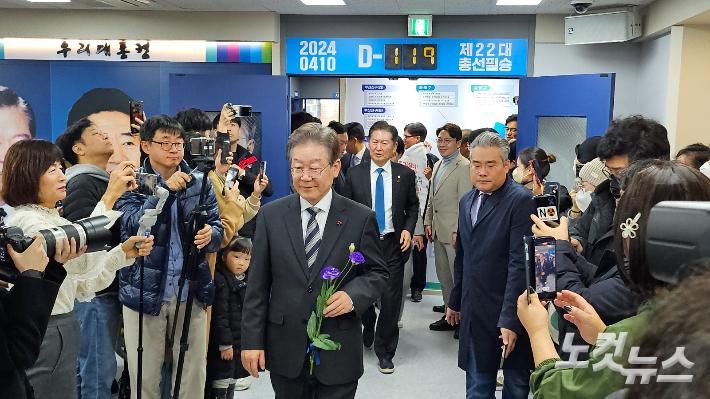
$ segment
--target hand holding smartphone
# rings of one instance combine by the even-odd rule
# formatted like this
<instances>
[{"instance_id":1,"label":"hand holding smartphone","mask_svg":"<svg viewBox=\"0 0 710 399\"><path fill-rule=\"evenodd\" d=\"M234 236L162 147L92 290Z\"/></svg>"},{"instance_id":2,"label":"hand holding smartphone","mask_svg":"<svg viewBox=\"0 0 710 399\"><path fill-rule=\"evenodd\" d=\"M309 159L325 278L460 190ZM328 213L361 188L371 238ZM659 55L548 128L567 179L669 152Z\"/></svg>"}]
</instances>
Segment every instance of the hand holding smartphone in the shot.
<instances>
[{"instance_id":1,"label":"hand holding smartphone","mask_svg":"<svg viewBox=\"0 0 710 399\"><path fill-rule=\"evenodd\" d=\"M143 103L142 101L130 101L129 106L130 124L132 125L136 123L136 118L144 122L145 122L144 118ZM131 133L139 133L139 129L137 129L131 126Z\"/></svg>"}]
</instances>

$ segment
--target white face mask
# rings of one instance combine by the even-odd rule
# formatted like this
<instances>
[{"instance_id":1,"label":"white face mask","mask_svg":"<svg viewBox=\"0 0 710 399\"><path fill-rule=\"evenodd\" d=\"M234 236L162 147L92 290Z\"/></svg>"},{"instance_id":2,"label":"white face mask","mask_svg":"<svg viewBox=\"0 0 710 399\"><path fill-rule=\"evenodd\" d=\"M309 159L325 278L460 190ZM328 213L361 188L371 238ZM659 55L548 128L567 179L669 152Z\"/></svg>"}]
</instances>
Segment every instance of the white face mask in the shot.
<instances>
[{"instance_id":1,"label":"white face mask","mask_svg":"<svg viewBox=\"0 0 710 399\"><path fill-rule=\"evenodd\" d=\"M576 194L575 200L577 205L582 212L584 212L587 210L591 203L592 199L591 193L586 191L583 189Z\"/></svg>"}]
</instances>

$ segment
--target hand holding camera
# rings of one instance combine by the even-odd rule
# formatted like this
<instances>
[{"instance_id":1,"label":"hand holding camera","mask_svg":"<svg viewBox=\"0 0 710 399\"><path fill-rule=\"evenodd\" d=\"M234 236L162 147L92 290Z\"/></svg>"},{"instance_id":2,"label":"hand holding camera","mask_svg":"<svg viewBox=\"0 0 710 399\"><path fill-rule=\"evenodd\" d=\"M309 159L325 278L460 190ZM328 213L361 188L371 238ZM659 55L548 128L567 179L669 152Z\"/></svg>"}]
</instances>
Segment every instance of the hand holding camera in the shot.
<instances>
[{"instance_id":1,"label":"hand holding camera","mask_svg":"<svg viewBox=\"0 0 710 399\"><path fill-rule=\"evenodd\" d=\"M24 252L19 253L14 250L10 244L7 244L7 250L14 263L17 270L21 273L27 270L36 270L42 272L44 272L49 261L49 259L42 245L45 238L40 235L38 235L33 237L34 241Z\"/></svg>"},{"instance_id":2,"label":"hand holding camera","mask_svg":"<svg viewBox=\"0 0 710 399\"><path fill-rule=\"evenodd\" d=\"M181 171L176 171L165 183L169 190L174 192L186 188L188 182L192 181L192 177L185 173Z\"/></svg>"},{"instance_id":3,"label":"hand holding camera","mask_svg":"<svg viewBox=\"0 0 710 399\"><path fill-rule=\"evenodd\" d=\"M136 174L134 170L137 166L133 161L124 161L110 174L109 182L106 191L101 200L105 203L107 209L112 209L117 199L125 192L137 188L136 181Z\"/></svg>"},{"instance_id":4,"label":"hand holding camera","mask_svg":"<svg viewBox=\"0 0 710 399\"><path fill-rule=\"evenodd\" d=\"M77 249L77 244L74 238L69 239L65 236L62 241L62 245L58 240L55 244L54 259L59 263L63 264L82 255L87 251L88 247L85 245L81 248ZM34 245L37 241L36 239L32 245Z\"/></svg>"}]
</instances>

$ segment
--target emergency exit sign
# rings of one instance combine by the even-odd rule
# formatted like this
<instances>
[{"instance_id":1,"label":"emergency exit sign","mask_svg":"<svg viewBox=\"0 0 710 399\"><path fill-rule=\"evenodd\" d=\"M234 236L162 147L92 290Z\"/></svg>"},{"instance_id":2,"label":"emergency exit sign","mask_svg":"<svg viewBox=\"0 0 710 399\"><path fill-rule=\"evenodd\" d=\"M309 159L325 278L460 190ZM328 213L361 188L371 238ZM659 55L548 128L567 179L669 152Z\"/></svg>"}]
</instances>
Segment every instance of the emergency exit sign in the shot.
<instances>
[{"instance_id":1,"label":"emergency exit sign","mask_svg":"<svg viewBox=\"0 0 710 399\"><path fill-rule=\"evenodd\" d=\"M409 15L408 20L408 36L413 37L432 37L432 15Z\"/></svg>"}]
</instances>

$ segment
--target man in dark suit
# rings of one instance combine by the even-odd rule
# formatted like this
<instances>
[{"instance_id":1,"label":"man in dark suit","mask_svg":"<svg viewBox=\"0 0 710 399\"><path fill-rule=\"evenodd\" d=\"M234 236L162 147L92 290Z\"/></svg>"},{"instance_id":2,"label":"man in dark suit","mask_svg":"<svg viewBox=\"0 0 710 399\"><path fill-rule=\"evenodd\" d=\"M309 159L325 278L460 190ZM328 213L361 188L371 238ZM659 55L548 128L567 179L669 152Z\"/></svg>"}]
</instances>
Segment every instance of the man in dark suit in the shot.
<instances>
[{"instance_id":1,"label":"man in dark suit","mask_svg":"<svg viewBox=\"0 0 710 399\"><path fill-rule=\"evenodd\" d=\"M534 367L530 342L517 316L516 298L526 289L525 260L523 237L531 234L530 214L534 211L532 193L507 176L509 144L497 133L484 132L472 142L470 174L474 189L463 196L460 202L454 266L454 284L445 318L452 324L461 323L458 366L466 371L467 399L494 397L496 377L501 357L501 347L505 345L503 398L522 399L528 397L530 372Z\"/></svg>"},{"instance_id":2,"label":"man in dark suit","mask_svg":"<svg viewBox=\"0 0 710 399\"><path fill-rule=\"evenodd\" d=\"M357 122L352 122L345 125L348 137L348 143L346 147L346 153L341 160L341 168L346 175L349 168L357 165L363 162L369 162L371 159L369 149L365 146L364 141L365 134L363 126Z\"/></svg>"},{"instance_id":3,"label":"man in dark suit","mask_svg":"<svg viewBox=\"0 0 710 399\"><path fill-rule=\"evenodd\" d=\"M354 398L358 380L363 374L362 334L360 317L372 304L387 285L388 272L381 253L376 218L372 210L332 192L333 179L339 174L338 145L336 135L331 129L315 123L308 123L295 131L289 138L287 152L296 194L272 202L264 206L258 217L243 313L241 362L253 377L258 377L259 369L269 368L275 398ZM343 277L341 288L328 299L320 332L342 346L340 350L318 350L319 360L310 375L307 326L310 315L316 310L316 301L323 283L319 272L329 265L343 270L348 260L351 242L366 259Z\"/></svg>"},{"instance_id":4,"label":"man in dark suit","mask_svg":"<svg viewBox=\"0 0 710 399\"><path fill-rule=\"evenodd\" d=\"M364 326L363 341L365 347L371 347L374 339L375 351L379 361L379 369L382 373L389 374L394 372L393 358L398 344L399 332L398 323L402 298L405 259L403 253L409 249L419 210L419 201L416 191L416 177L414 171L403 165L390 161L398 135L396 129L382 120L371 127L368 138L371 160L350 168L346 177L345 196L376 211L381 246L390 276L387 289L381 294L379 321L373 305L362 317ZM376 339L375 338L375 324L377 320Z\"/></svg>"},{"instance_id":5,"label":"man in dark suit","mask_svg":"<svg viewBox=\"0 0 710 399\"><path fill-rule=\"evenodd\" d=\"M344 125L336 121L332 121L327 125L335 132L338 139L339 147L339 159L342 159L346 151L349 139L347 134L347 130ZM343 195L344 191L345 181L345 172L341 166L338 176L334 179L333 188L337 194Z\"/></svg>"}]
</instances>

